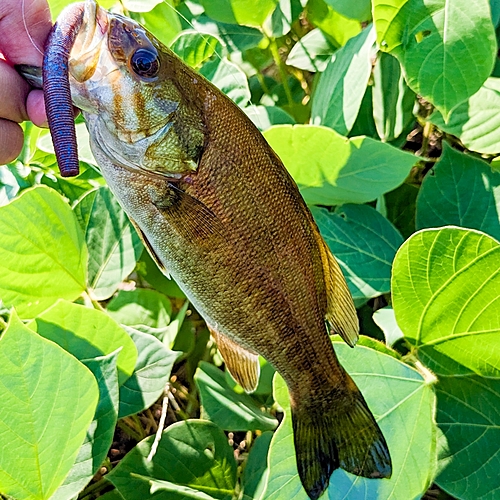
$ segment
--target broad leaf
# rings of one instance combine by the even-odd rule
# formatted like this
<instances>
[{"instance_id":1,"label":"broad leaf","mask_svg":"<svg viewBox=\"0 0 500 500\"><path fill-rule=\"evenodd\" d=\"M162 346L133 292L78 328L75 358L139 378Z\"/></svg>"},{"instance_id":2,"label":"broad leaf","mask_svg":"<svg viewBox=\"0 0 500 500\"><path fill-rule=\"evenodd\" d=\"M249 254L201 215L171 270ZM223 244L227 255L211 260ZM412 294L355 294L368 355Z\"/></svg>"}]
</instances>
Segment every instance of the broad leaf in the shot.
<instances>
[{"instance_id":1,"label":"broad leaf","mask_svg":"<svg viewBox=\"0 0 500 500\"><path fill-rule=\"evenodd\" d=\"M89 483L98 470L105 459L113 441L118 412L119 397L118 376L116 364L118 352L114 352L109 355L83 361L96 378L99 389L99 400L92 423L87 431L84 442L71 469L62 486L51 496L51 500L66 500L81 492L85 486Z\"/></svg>"},{"instance_id":2,"label":"broad leaf","mask_svg":"<svg viewBox=\"0 0 500 500\"><path fill-rule=\"evenodd\" d=\"M495 499L500 488L500 478L497 472L500 466L500 453L498 445L500 441L500 381L473 376L471 377L442 377L436 387L437 397L437 420L446 440L446 446L440 453L439 459L440 473L435 481L438 485L453 496L464 500Z\"/></svg>"},{"instance_id":3,"label":"broad leaf","mask_svg":"<svg viewBox=\"0 0 500 500\"><path fill-rule=\"evenodd\" d=\"M289 33L292 27L292 25L299 17L303 9L302 10L301 0L278 0L278 3L271 16L268 17L264 25L264 31L270 36L278 38Z\"/></svg>"},{"instance_id":4,"label":"broad leaf","mask_svg":"<svg viewBox=\"0 0 500 500\"><path fill-rule=\"evenodd\" d=\"M129 219L108 187L104 186L94 191L91 191L79 201L74 210L84 232L89 253L88 270L88 284L94 297L98 300L104 300L110 297L117 289L119 285L133 270L137 261L143 251L143 245Z\"/></svg>"},{"instance_id":5,"label":"broad leaf","mask_svg":"<svg viewBox=\"0 0 500 500\"><path fill-rule=\"evenodd\" d=\"M403 66L408 84L413 91L433 103L447 120L452 109L475 93L491 73L494 63L497 49L493 25L491 20L488 0L374 0L374 20L377 31L377 42L382 49L396 56Z\"/></svg>"},{"instance_id":6,"label":"broad leaf","mask_svg":"<svg viewBox=\"0 0 500 500\"><path fill-rule=\"evenodd\" d=\"M443 143L443 154L433 170L425 177L417 199L416 228L438 227L446 225L455 225L483 231L500 240L500 173L493 172L488 164L473 156L462 153L455 150Z\"/></svg>"},{"instance_id":7,"label":"broad leaf","mask_svg":"<svg viewBox=\"0 0 500 500\"><path fill-rule=\"evenodd\" d=\"M64 301L58 301L55 305L30 322L28 326L42 336L58 344L64 349L81 361L105 356L119 350L117 362L120 384L130 377L134 369L137 358L137 349L127 333L112 319L106 314L100 311Z\"/></svg>"},{"instance_id":8,"label":"broad leaf","mask_svg":"<svg viewBox=\"0 0 500 500\"><path fill-rule=\"evenodd\" d=\"M404 181L416 159L413 155L399 150L387 144L365 137L358 137L347 139L329 128L310 125L283 125L272 127L263 134L282 160L296 182L307 204L333 205L345 203L363 203L374 200L382 194L395 188Z\"/></svg>"},{"instance_id":9,"label":"broad leaf","mask_svg":"<svg viewBox=\"0 0 500 500\"><path fill-rule=\"evenodd\" d=\"M346 135L351 129L356 119L371 72L372 66L371 58L373 45L375 41L375 31L373 27L366 29L354 38L348 41L345 46L338 50L331 59L322 74L312 99L311 122L316 125L324 125L336 130L339 134Z\"/></svg>"},{"instance_id":10,"label":"broad leaf","mask_svg":"<svg viewBox=\"0 0 500 500\"><path fill-rule=\"evenodd\" d=\"M449 134L455 135L468 149L482 153L492 154L500 152L500 78L492 78L487 79L481 88L466 101L457 106L451 113L446 123L441 114L437 111L430 116L429 120L442 130Z\"/></svg>"},{"instance_id":11,"label":"broad leaf","mask_svg":"<svg viewBox=\"0 0 500 500\"><path fill-rule=\"evenodd\" d=\"M399 327L396 321L394 312L393 308L388 306L377 310L373 315L373 319L376 324L381 328L384 333L385 339L388 346L394 345L397 341L403 337L403 333Z\"/></svg>"},{"instance_id":12,"label":"broad leaf","mask_svg":"<svg viewBox=\"0 0 500 500\"><path fill-rule=\"evenodd\" d=\"M174 0L162 0L151 11L142 13L141 25L142 24L163 43L168 47L182 29L181 22L177 13ZM135 4L142 4L142 0L135 0Z\"/></svg>"},{"instance_id":13,"label":"broad leaf","mask_svg":"<svg viewBox=\"0 0 500 500\"><path fill-rule=\"evenodd\" d=\"M371 0L326 0L326 2L332 6L334 10L338 12L348 18L356 19L360 21L367 21L371 19Z\"/></svg>"},{"instance_id":14,"label":"broad leaf","mask_svg":"<svg viewBox=\"0 0 500 500\"><path fill-rule=\"evenodd\" d=\"M452 227L417 232L399 249L394 262L392 283L393 303L396 319L406 338L418 351L419 357L435 372L441 375L468 374L472 372L489 377L500 377L500 296L497 292L500 288L500 243L481 232Z\"/></svg>"},{"instance_id":15,"label":"broad leaf","mask_svg":"<svg viewBox=\"0 0 500 500\"><path fill-rule=\"evenodd\" d=\"M330 500L388 498L418 498L425 492L433 477L436 462L435 429L433 414L435 399L431 385L415 370L394 358L365 347L359 346L352 350L343 343L334 343L339 360L356 382L378 422L388 443L392 459L393 471L391 479L377 480L357 477L337 468L330 478L330 485L324 498ZM269 457L270 473L265 500L279 500L289 498L296 500L308 500L297 473L287 387L278 376L275 381L275 398L285 411L285 417L271 442Z\"/></svg>"},{"instance_id":16,"label":"broad leaf","mask_svg":"<svg viewBox=\"0 0 500 500\"><path fill-rule=\"evenodd\" d=\"M151 461L147 460L155 436L151 436L140 442L107 477L107 478L127 500L143 500L150 497L150 482L144 479L166 481L200 491L221 500L230 500L233 496L236 479L236 465L232 451L224 433L212 423L200 420L188 420L173 424L164 431L156 453ZM169 490L154 498L169 500L180 500L186 498L183 491L176 492Z\"/></svg>"},{"instance_id":17,"label":"broad leaf","mask_svg":"<svg viewBox=\"0 0 500 500\"><path fill-rule=\"evenodd\" d=\"M401 135L415 119L413 115L413 109L416 97L413 91L410 90L405 81L398 60L386 53L381 52L375 65L373 75L374 82L373 87L373 115L378 134L384 142L392 141Z\"/></svg>"},{"instance_id":18,"label":"broad leaf","mask_svg":"<svg viewBox=\"0 0 500 500\"><path fill-rule=\"evenodd\" d=\"M268 479L269 472L268 461L268 453L273 433L268 430L258 437L252 446L246 462L241 481L242 491L242 500L259 500L265 491Z\"/></svg>"},{"instance_id":19,"label":"broad leaf","mask_svg":"<svg viewBox=\"0 0 500 500\"><path fill-rule=\"evenodd\" d=\"M294 124L295 120L285 111L281 108L276 106L257 106L251 105L243 109L244 112L261 131L267 130L269 128L273 125L284 124Z\"/></svg>"},{"instance_id":20,"label":"broad leaf","mask_svg":"<svg viewBox=\"0 0 500 500\"><path fill-rule=\"evenodd\" d=\"M274 429L278 423L275 418L263 411L249 394L238 394L229 387L223 372L213 365L202 361L194 377L200 392L202 411L202 418L212 421L222 429L230 431L252 431L259 430L264 431Z\"/></svg>"},{"instance_id":21,"label":"broad leaf","mask_svg":"<svg viewBox=\"0 0 500 500\"><path fill-rule=\"evenodd\" d=\"M265 20L268 16L273 11L279 0L200 0L203 6L207 15L213 19L225 23L238 24L258 27L262 25Z\"/></svg>"},{"instance_id":22,"label":"broad leaf","mask_svg":"<svg viewBox=\"0 0 500 500\"><path fill-rule=\"evenodd\" d=\"M366 205L355 205L347 204L336 208L333 213L323 208L313 208L312 212L323 237L341 266L354 299L374 297L390 291L390 279L392 262L399 246L403 243L403 239L399 233L389 221L374 209Z\"/></svg>"},{"instance_id":23,"label":"broad leaf","mask_svg":"<svg viewBox=\"0 0 500 500\"><path fill-rule=\"evenodd\" d=\"M169 380L171 371L179 353L167 349L164 344L153 336L136 330L130 327L125 327L135 344L139 354L133 374L120 388L120 397L119 418L137 413L151 406L162 395Z\"/></svg>"},{"instance_id":24,"label":"broad leaf","mask_svg":"<svg viewBox=\"0 0 500 500\"><path fill-rule=\"evenodd\" d=\"M16 498L30 500L48 500L62 483L72 466L94 415L99 393L95 378L88 369L57 345L41 337L24 326L13 312L8 327L0 339L0 447L0 490L3 494Z\"/></svg>"},{"instance_id":25,"label":"broad leaf","mask_svg":"<svg viewBox=\"0 0 500 500\"><path fill-rule=\"evenodd\" d=\"M313 72L320 72L324 71L335 49L320 29L314 29L298 40L290 52L285 64L301 69Z\"/></svg>"},{"instance_id":26,"label":"broad leaf","mask_svg":"<svg viewBox=\"0 0 500 500\"><path fill-rule=\"evenodd\" d=\"M51 305L59 298L74 300L86 289L86 278L87 252L82 232L72 211L59 194L45 186L25 190L20 196L7 205L0 207L0 291L0 297L6 305L15 305L20 316L26 318L33 317Z\"/></svg>"},{"instance_id":27,"label":"broad leaf","mask_svg":"<svg viewBox=\"0 0 500 500\"><path fill-rule=\"evenodd\" d=\"M185 63L194 68L199 68L202 64L213 56L217 49L218 43L220 49L220 41L215 37L211 35L199 33L195 31L183 31L174 41L170 47Z\"/></svg>"}]
</instances>

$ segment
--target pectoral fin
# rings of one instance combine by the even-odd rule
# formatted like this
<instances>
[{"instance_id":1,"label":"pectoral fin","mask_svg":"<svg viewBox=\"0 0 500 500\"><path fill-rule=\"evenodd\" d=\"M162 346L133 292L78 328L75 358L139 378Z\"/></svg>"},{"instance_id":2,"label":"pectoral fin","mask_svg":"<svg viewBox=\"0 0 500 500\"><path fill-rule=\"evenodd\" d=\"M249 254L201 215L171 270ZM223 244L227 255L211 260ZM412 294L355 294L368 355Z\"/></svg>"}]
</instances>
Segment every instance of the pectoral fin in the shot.
<instances>
[{"instance_id":1,"label":"pectoral fin","mask_svg":"<svg viewBox=\"0 0 500 500\"><path fill-rule=\"evenodd\" d=\"M245 391L249 393L254 391L257 387L260 373L260 365L257 353L246 349L240 346L226 336L218 332L213 328L209 326L209 329L216 343L228 370L237 383L241 385Z\"/></svg>"},{"instance_id":2,"label":"pectoral fin","mask_svg":"<svg viewBox=\"0 0 500 500\"><path fill-rule=\"evenodd\" d=\"M338 333L349 346L354 347L358 339L359 333L359 324L356 311L351 294L338 262L331 253L325 242L323 242L324 248L324 256L323 261L325 272L325 281L327 292L327 309L325 317L334 333Z\"/></svg>"}]
</instances>

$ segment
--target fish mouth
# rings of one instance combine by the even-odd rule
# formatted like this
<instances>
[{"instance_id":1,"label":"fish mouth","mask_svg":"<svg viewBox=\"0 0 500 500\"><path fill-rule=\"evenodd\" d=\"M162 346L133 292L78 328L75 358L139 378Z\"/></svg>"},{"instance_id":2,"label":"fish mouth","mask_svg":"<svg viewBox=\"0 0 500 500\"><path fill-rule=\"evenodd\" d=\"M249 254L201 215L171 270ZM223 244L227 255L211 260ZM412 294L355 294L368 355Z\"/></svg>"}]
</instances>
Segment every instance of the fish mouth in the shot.
<instances>
[{"instance_id":1,"label":"fish mouth","mask_svg":"<svg viewBox=\"0 0 500 500\"><path fill-rule=\"evenodd\" d=\"M83 16L82 23L71 50L69 62L69 73L77 82L82 83L91 78L95 72L98 64L102 46L107 39L110 24L108 16L108 12L100 7L95 0L86 0L83 9Z\"/></svg>"}]
</instances>

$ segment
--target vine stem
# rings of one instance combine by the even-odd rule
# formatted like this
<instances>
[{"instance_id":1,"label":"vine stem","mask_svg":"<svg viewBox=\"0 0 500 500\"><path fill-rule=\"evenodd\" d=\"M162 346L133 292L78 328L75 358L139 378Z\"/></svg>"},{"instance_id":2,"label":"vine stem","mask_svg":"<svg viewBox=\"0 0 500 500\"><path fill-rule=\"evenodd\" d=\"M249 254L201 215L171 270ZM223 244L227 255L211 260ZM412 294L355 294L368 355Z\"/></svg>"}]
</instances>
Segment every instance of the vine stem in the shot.
<instances>
[{"instance_id":1,"label":"vine stem","mask_svg":"<svg viewBox=\"0 0 500 500\"><path fill-rule=\"evenodd\" d=\"M276 40L274 37L269 37L270 48L274 61L278 68L284 89L289 104L291 107L294 103L292 94L288 82L288 74L286 68L281 59L278 48Z\"/></svg>"}]
</instances>

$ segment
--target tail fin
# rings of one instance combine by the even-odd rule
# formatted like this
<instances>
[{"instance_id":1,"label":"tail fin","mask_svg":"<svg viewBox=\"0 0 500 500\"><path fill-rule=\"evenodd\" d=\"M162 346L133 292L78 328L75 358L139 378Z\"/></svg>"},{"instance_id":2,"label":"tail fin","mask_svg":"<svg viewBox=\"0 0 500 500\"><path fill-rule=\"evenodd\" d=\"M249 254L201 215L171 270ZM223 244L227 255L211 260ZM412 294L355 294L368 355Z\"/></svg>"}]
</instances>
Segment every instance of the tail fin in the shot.
<instances>
[{"instance_id":1,"label":"tail fin","mask_svg":"<svg viewBox=\"0 0 500 500\"><path fill-rule=\"evenodd\" d=\"M298 404L292 404L292 418L297 464L300 479L307 493L312 500L316 500L327 487L332 472L339 467L355 475L371 478L389 478L392 473L392 464L387 444L379 427L367 406L362 394L352 381L349 385L349 396L338 396L336 401L326 405L324 400L307 401L293 398Z\"/></svg>"}]
</instances>

